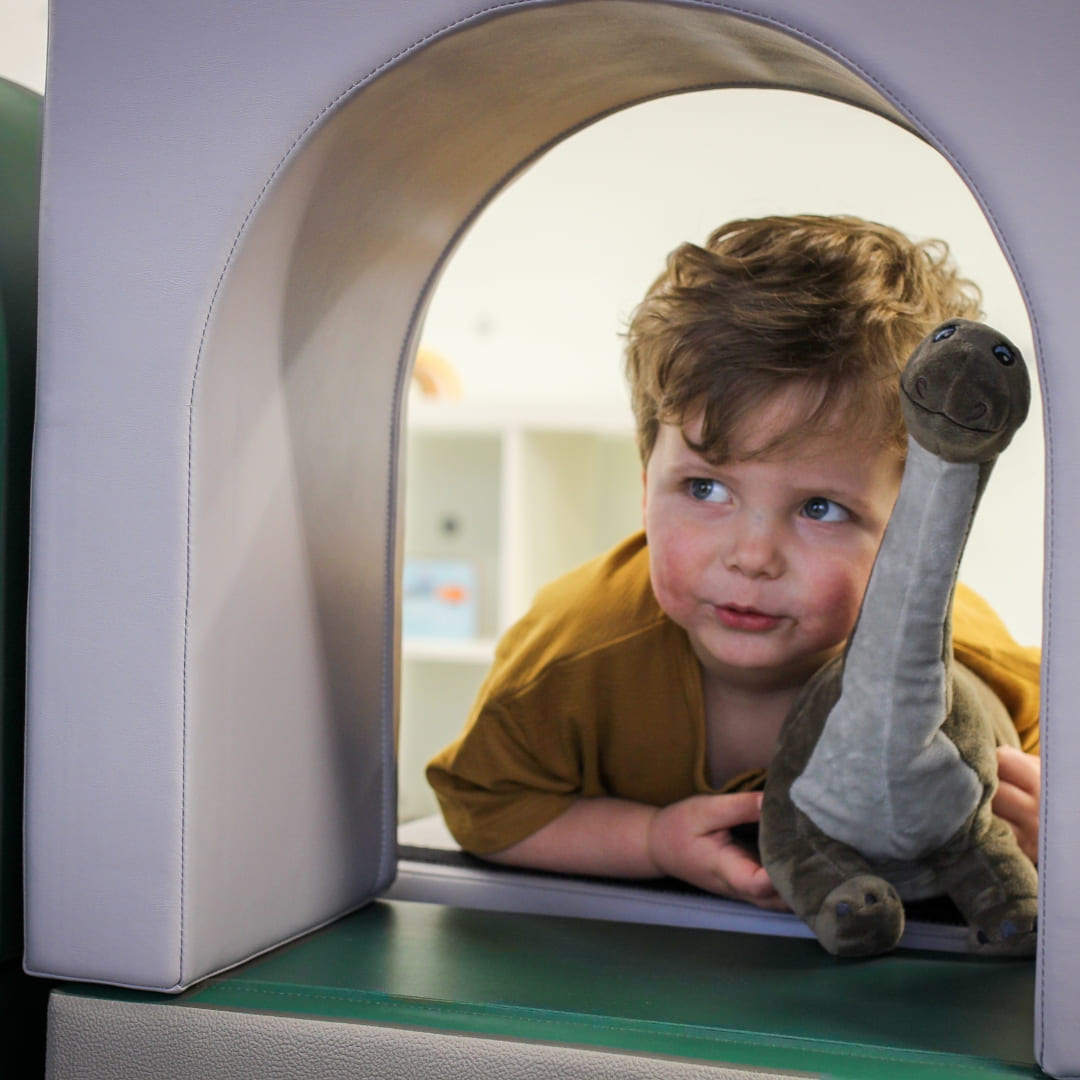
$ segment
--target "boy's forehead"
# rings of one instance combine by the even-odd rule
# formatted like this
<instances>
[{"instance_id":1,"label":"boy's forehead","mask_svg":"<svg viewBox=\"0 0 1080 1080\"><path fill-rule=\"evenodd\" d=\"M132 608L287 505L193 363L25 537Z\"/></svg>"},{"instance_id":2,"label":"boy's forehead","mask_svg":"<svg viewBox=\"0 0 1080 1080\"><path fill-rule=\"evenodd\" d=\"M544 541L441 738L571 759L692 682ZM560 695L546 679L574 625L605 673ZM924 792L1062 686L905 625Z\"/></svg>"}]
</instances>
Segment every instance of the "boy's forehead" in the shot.
<instances>
[{"instance_id":1,"label":"boy's forehead","mask_svg":"<svg viewBox=\"0 0 1080 1080\"><path fill-rule=\"evenodd\" d=\"M778 390L743 417L726 435L728 461L761 457L801 458L834 451L837 447L876 443L874 424L848 400L838 401L833 408L820 411L820 394L801 387L794 386ZM702 456L710 458L711 447L702 443L705 416L703 408L694 412L680 428L688 448L700 447Z\"/></svg>"}]
</instances>

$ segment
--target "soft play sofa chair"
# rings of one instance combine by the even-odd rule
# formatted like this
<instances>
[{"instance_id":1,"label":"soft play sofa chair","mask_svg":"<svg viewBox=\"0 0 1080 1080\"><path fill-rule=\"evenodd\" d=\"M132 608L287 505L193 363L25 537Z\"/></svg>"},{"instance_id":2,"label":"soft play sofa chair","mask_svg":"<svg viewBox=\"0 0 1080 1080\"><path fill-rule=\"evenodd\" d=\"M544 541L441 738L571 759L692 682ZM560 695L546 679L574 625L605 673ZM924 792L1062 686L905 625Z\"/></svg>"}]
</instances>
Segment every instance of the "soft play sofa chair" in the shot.
<instances>
[{"instance_id":1,"label":"soft play sofa chair","mask_svg":"<svg viewBox=\"0 0 1080 1080\"><path fill-rule=\"evenodd\" d=\"M550 1073L575 1042L620 1050L586 1066L697 1075L681 1057L862 1075L876 1054L878 1075L1030 1074L1032 1054L1052 1074L1079 1074L1079 864L1066 845L1080 808L1080 731L1071 714L1080 694L1080 501L1070 480L1080 457L1080 376L1073 331L1080 225L1075 210L1078 6L1071 2L799 0L428 0L410 4L309 0L152 5L130 0L53 0L45 113L39 370L32 503L26 794L26 970L91 985L54 994L49 1069L58 1076L251 1075L297 1046L296 1075L328 1075L352 1053L376 1053L374 1075L491 1072L490 1053ZM609 112L656 95L716 86L784 87L843 99L907 127L947 154L986 210L1027 298L1045 393L1048 475L1043 745L1045 754L1040 948L1037 969L903 956L861 967L830 967L806 944L375 902L395 874L394 736L398 657L399 451L402 398L425 301L450 250L486 201L549 145ZM230 975L228 969L321 927L328 928Z\"/></svg>"}]
</instances>

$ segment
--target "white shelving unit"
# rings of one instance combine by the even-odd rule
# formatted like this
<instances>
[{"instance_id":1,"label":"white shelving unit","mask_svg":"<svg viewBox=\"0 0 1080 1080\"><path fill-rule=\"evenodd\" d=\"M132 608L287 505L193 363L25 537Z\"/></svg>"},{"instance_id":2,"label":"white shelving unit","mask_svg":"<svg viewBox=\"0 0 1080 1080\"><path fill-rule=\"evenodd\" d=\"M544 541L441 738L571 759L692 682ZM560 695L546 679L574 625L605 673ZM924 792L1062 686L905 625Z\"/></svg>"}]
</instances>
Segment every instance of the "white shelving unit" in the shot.
<instances>
[{"instance_id":1,"label":"white shelving unit","mask_svg":"<svg viewBox=\"0 0 1080 1080\"><path fill-rule=\"evenodd\" d=\"M583 407L469 404L414 399L409 406L405 482L405 559L464 560L475 574L475 634L468 637L403 637L401 721L399 740L399 817L404 821L430 814L438 808L422 774L427 760L459 733L493 656L497 637L526 611L539 586L611 546L641 526L641 473L630 414Z\"/></svg>"}]
</instances>

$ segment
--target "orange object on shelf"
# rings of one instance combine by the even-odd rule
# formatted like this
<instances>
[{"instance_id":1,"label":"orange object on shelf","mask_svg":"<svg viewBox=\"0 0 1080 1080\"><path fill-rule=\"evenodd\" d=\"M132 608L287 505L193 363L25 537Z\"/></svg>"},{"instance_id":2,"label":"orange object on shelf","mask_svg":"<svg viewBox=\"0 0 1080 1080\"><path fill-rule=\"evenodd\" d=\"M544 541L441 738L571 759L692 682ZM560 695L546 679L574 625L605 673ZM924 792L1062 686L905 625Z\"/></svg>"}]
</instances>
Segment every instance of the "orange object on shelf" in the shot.
<instances>
[{"instance_id":1,"label":"orange object on shelf","mask_svg":"<svg viewBox=\"0 0 1080 1080\"><path fill-rule=\"evenodd\" d=\"M462 397L461 382L453 366L443 355L428 347L421 346L416 355L412 375L412 383L417 386L424 397L458 400Z\"/></svg>"}]
</instances>

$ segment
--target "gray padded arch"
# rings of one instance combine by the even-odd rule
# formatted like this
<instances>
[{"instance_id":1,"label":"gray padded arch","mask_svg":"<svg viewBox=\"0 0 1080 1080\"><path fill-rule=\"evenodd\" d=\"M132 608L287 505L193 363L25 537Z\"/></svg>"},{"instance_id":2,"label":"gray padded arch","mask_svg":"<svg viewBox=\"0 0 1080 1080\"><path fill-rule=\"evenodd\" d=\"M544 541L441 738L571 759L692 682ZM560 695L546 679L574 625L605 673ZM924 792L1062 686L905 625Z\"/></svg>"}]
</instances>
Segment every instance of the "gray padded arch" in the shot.
<instances>
[{"instance_id":1,"label":"gray padded arch","mask_svg":"<svg viewBox=\"0 0 1080 1080\"><path fill-rule=\"evenodd\" d=\"M424 300L450 247L491 194L547 145L608 112L648 97L711 85L786 87L842 98L910 127L951 157L987 211L1027 296L1042 369L1049 468L1044 744L1046 749L1038 1058L1049 1071L1080 1071L1080 1034L1072 1020L1080 869L1063 844L1080 811L1080 790L1059 780L1080 758L1080 733L1066 707L1078 694L1080 504L1063 480L1080 455L1080 427L1062 421L1080 401L1070 322L1080 241L1073 188L1077 153L1065 111L1080 89L1072 47L1080 30L1080 6L1057 3L1031 12L1005 0L750 0L743 4L649 0L441 0L385 5L336 0L148 5L129 0L53 0L43 178L41 348L33 501L28 728L26 965L31 972L172 990L327 921L376 894L393 876L398 427L402 388Z\"/></svg>"}]
</instances>

